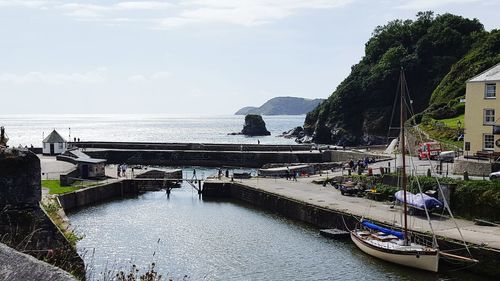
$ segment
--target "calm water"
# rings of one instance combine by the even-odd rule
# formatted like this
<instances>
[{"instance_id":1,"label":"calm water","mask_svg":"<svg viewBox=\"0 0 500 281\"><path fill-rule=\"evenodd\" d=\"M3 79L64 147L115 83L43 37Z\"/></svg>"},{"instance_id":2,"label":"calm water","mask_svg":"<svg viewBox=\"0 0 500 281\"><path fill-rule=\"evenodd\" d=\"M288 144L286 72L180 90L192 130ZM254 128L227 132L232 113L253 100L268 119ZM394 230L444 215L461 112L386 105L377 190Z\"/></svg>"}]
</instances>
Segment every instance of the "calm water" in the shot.
<instances>
[{"instance_id":1,"label":"calm water","mask_svg":"<svg viewBox=\"0 0 500 281\"><path fill-rule=\"evenodd\" d=\"M55 128L67 140L71 130L71 138L76 137L83 141L132 141L155 142L193 142L216 143L256 143L258 138L263 144L292 144L294 140L275 137L278 135L297 126L302 126L306 116L263 116L267 128L273 135L260 137L228 136L228 133L241 131L244 123L244 116L236 116L232 115L220 116L157 115L83 115L0 115L0 126L5 126L10 139L9 144L13 146L32 144L36 147L41 147L43 138Z\"/></svg>"},{"instance_id":2,"label":"calm water","mask_svg":"<svg viewBox=\"0 0 500 281\"><path fill-rule=\"evenodd\" d=\"M362 253L349 241L336 241L324 238L318 234L318 230L274 214L232 201L216 201L200 200L195 192L185 186L180 189L174 190L169 198L162 192L150 192L133 199L120 200L91 207L69 214L70 221L85 238L78 243L77 248L82 253L87 264L92 264L94 277L100 272L112 269L127 268L133 263L144 267L154 261L158 266L159 272L176 280L182 280L184 275L188 275L188 280L483 280L463 272L440 274L427 273L390 264L374 259Z\"/></svg>"}]
</instances>

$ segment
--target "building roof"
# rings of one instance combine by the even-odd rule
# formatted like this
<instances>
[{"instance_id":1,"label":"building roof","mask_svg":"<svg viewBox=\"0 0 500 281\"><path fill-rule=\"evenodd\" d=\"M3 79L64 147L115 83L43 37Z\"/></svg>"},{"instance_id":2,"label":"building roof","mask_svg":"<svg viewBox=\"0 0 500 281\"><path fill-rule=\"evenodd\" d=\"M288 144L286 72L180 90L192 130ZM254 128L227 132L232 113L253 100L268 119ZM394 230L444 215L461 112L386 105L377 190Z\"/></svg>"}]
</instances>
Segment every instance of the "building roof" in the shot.
<instances>
[{"instance_id":1,"label":"building roof","mask_svg":"<svg viewBox=\"0 0 500 281\"><path fill-rule=\"evenodd\" d=\"M55 130L53 130L43 141L43 143L62 143L67 141Z\"/></svg>"},{"instance_id":2,"label":"building roof","mask_svg":"<svg viewBox=\"0 0 500 281\"><path fill-rule=\"evenodd\" d=\"M494 66L490 68L476 76L468 80L468 82L485 82L496 81L500 81L500 63L499 63Z\"/></svg>"}]
</instances>

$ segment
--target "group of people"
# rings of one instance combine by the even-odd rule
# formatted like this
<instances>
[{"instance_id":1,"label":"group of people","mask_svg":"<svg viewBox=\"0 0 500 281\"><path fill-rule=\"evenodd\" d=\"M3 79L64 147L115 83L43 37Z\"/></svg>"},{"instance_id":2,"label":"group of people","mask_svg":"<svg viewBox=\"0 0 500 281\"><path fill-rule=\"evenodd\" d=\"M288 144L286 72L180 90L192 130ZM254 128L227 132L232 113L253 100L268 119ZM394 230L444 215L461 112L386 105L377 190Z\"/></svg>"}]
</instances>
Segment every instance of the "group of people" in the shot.
<instances>
[{"instance_id":1,"label":"group of people","mask_svg":"<svg viewBox=\"0 0 500 281\"><path fill-rule=\"evenodd\" d=\"M343 167L346 168L346 167L352 169L350 170L355 170L359 168L365 169L366 167L367 169L369 164L374 162L375 161L373 158L371 159L368 157L363 158L365 159L361 159L356 162L355 162L352 160L351 160Z\"/></svg>"},{"instance_id":2,"label":"group of people","mask_svg":"<svg viewBox=\"0 0 500 281\"><path fill-rule=\"evenodd\" d=\"M123 163L125 164L117 165L117 177L126 177L126 172L128 168L127 164Z\"/></svg>"},{"instance_id":3,"label":"group of people","mask_svg":"<svg viewBox=\"0 0 500 281\"><path fill-rule=\"evenodd\" d=\"M219 169L218 172L218 179L221 179L222 176L224 176L224 171L221 169ZM229 171L227 168L225 172L225 177L229 178Z\"/></svg>"}]
</instances>

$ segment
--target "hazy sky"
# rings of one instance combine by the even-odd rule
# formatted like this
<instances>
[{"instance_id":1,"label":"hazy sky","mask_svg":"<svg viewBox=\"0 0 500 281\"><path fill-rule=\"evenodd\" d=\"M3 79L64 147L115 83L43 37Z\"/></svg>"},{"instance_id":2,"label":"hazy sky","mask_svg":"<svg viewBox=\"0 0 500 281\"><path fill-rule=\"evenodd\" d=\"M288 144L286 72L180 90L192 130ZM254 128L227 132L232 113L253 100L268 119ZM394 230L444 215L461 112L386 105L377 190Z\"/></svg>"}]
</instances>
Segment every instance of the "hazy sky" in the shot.
<instances>
[{"instance_id":1,"label":"hazy sky","mask_svg":"<svg viewBox=\"0 0 500 281\"><path fill-rule=\"evenodd\" d=\"M242 106L259 105L274 96L296 96L312 98L326 98L347 75L351 67L362 57L365 43L376 26L397 18L412 18L418 11L432 10L438 13L451 12L480 20L488 30L500 27L500 1L496 0L303 0L182 0L148 1L74 0L0 0L0 114L11 113L145 113L186 114L231 114Z\"/></svg>"}]
</instances>

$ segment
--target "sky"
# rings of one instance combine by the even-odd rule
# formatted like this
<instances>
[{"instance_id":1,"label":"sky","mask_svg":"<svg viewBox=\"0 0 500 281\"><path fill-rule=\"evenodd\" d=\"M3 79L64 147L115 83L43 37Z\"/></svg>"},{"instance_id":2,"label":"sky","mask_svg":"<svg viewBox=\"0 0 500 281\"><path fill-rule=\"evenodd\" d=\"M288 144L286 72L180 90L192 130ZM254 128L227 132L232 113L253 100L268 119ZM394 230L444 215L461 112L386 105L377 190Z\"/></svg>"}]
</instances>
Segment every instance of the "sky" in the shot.
<instances>
[{"instance_id":1,"label":"sky","mask_svg":"<svg viewBox=\"0 0 500 281\"><path fill-rule=\"evenodd\" d=\"M258 106L275 96L293 96L309 98L327 98L350 72L351 67L363 57L365 44L376 27L395 19L414 19L417 12L431 10L438 14L449 12L471 18L478 18L488 30L500 28L500 1L496 0L202 0L126 1L103 0L0 0L0 114L110 113L141 114L231 114L243 106Z\"/></svg>"}]
</instances>

